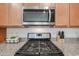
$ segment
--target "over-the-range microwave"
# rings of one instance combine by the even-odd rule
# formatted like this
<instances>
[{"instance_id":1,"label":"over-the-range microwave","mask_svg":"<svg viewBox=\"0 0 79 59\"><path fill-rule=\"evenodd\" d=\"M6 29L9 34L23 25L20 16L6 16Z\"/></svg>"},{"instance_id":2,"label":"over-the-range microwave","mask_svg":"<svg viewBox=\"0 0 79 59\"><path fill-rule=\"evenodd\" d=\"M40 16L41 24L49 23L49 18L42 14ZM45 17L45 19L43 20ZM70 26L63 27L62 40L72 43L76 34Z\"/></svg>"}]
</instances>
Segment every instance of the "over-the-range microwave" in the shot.
<instances>
[{"instance_id":1,"label":"over-the-range microwave","mask_svg":"<svg viewBox=\"0 0 79 59\"><path fill-rule=\"evenodd\" d=\"M24 8L23 11L23 25L54 25L55 19L55 9L28 9Z\"/></svg>"}]
</instances>

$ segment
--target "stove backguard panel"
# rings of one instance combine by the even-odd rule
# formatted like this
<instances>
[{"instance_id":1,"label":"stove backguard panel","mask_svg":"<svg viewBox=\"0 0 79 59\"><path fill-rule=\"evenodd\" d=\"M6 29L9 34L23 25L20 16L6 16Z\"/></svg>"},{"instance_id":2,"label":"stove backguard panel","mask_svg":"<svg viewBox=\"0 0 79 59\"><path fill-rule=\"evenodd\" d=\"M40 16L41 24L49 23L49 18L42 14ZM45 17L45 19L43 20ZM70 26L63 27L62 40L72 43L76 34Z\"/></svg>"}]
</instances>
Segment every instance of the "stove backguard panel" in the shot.
<instances>
[{"instance_id":1,"label":"stove backguard panel","mask_svg":"<svg viewBox=\"0 0 79 59\"><path fill-rule=\"evenodd\" d=\"M51 34L49 33L28 33L27 38L30 39L51 39Z\"/></svg>"}]
</instances>

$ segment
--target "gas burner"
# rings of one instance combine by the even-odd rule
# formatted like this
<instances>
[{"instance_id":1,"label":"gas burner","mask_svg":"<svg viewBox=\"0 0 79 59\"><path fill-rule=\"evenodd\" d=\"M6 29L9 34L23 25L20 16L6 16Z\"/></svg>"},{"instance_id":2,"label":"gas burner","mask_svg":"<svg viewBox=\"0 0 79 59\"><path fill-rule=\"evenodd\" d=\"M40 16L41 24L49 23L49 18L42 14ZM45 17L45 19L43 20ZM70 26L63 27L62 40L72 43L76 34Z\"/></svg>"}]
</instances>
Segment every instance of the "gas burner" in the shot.
<instances>
[{"instance_id":1,"label":"gas burner","mask_svg":"<svg viewBox=\"0 0 79 59\"><path fill-rule=\"evenodd\" d=\"M29 33L28 36L29 41L25 44L24 45L24 46L19 49L15 54L15 56L64 56L63 52L52 43L54 42L51 42L50 37L51 36L50 33L37 33L39 34L35 33Z\"/></svg>"},{"instance_id":2,"label":"gas burner","mask_svg":"<svg viewBox=\"0 0 79 59\"><path fill-rule=\"evenodd\" d=\"M56 47L51 41L42 41L38 40L40 41L36 40L35 42L30 40L20 49L20 50L16 52L15 56L64 56L64 55L61 50ZM37 44L37 42L38 42L38 43Z\"/></svg>"}]
</instances>

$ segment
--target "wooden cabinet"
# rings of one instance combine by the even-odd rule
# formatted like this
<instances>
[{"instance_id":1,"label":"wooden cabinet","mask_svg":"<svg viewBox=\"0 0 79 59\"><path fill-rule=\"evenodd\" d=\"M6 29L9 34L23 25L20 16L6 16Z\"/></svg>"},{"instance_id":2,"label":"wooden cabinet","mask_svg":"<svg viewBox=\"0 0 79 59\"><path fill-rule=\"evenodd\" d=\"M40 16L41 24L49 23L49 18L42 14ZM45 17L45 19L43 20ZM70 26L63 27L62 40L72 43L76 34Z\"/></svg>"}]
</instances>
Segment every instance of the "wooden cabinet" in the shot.
<instances>
[{"instance_id":1,"label":"wooden cabinet","mask_svg":"<svg viewBox=\"0 0 79 59\"><path fill-rule=\"evenodd\" d=\"M23 3L23 6L29 8L48 8L46 7L50 8L54 8L55 6L55 4L53 3Z\"/></svg>"},{"instance_id":2,"label":"wooden cabinet","mask_svg":"<svg viewBox=\"0 0 79 59\"><path fill-rule=\"evenodd\" d=\"M40 3L23 3L23 6L31 7L36 6L40 6Z\"/></svg>"},{"instance_id":3,"label":"wooden cabinet","mask_svg":"<svg viewBox=\"0 0 79 59\"><path fill-rule=\"evenodd\" d=\"M71 3L70 6L70 27L74 27L73 26L77 27L78 26L79 28L79 3Z\"/></svg>"},{"instance_id":4,"label":"wooden cabinet","mask_svg":"<svg viewBox=\"0 0 79 59\"><path fill-rule=\"evenodd\" d=\"M0 28L0 43L5 41L6 37L6 28Z\"/></svg>"},{"instance_id":5,"label":"wooden cabinet","mask_svg":"<svg viewBox=\"0 0 79 59\"><path fill-rule=\"evenodd\" d=\"M8 4L6 3L0 3L0 26L7 26L8 24Z\"/></svg>"},{"instance_id":6,"label":"wooden cabinet","mask_svg":"<svg viewBox=\"0 0 79 59\"><path fill-rule=\"evenodd\" d=\"M40 3L41 8L42 7L46 7L47 9L47 7L50 8L55 8L55 3Z\"/></svg>"},{"instance_id":7,"label":"wooden cabinet","mask_svg":"<svg viewBox=\"0 0 79 59\"><path fill-rule=\"evenodd\" d=\"M56 26L65 26L63 27L68 26L69 26L69 4L65 3L56 3L55 16L56 20L55 18L55 22Z\"/></svg>"},{"instance_id":8,"label":"wooden cabinet","mask_svg":"<svg viewBox=\"0 0 79 59\"><path fill-rule=\"evenodd\" d=\"M79 9L79 3L69 3L71 4L67 3L55 3L57 4L49 3L22 3L24 4L20 3L0 3L0 26L22 26L22 14L23 16L22 12L23 14L22 7L25 6L29 7L29 8L33 6L34 7L38 7L39 5L40 9L42 7L46 7L47 9L47 7L51 8L55 8L55 25L58 26L62 27L62 26L67 27L71 26L69 27L79 27L79 11L78 13Z\"/></svg>"},{"instance_id":9,"label":"wooden cabinet","mask_svg":"<svg viewBox=\"0 0 79 59\"><path fill-rule=\"evenodd\" d=\"M22 11L22 4L18 3L13 3L9 4L9 17L8 15L9 19L8 22L8 26L21 26L22 24L22 14L23 16Z\"/></svg>"}]
</instances>

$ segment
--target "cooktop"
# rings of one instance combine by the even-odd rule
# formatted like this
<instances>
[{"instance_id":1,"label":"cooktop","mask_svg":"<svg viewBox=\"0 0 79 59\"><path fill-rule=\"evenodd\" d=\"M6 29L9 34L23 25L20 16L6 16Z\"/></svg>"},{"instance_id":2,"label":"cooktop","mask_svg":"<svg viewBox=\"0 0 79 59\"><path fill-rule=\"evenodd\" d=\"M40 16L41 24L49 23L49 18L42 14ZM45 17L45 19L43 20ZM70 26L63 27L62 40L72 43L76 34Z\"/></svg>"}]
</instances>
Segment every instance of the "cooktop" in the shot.
<instances>
[{"instance_id":1,"label":"cooktop","mask_svg":"<svg viewBox=\"0 0 79 59\"><path fill-rule=\"evenodd\" d=\"M52 41L50 40L51 38L51 34L49 33L28 33L27 38L28 36L28 42L23 45L15 54L15 56L64 56L63 52L57 47L56 47Z\"/></svg>"},{"instance_id":2,"label":"cooktop","mask_svg":"<svg viewBox=\"0 0 79 59\"><path fill-rule=\"evenodd\" d=\"M29 41L23 45L15 54L15 56L64 56L63 52L57 47L55 46L53 42L52 42L48 39L41 39L43 40L39 39L29 39L31 40L27 40Z\"/></svg>"}]
</instances>

